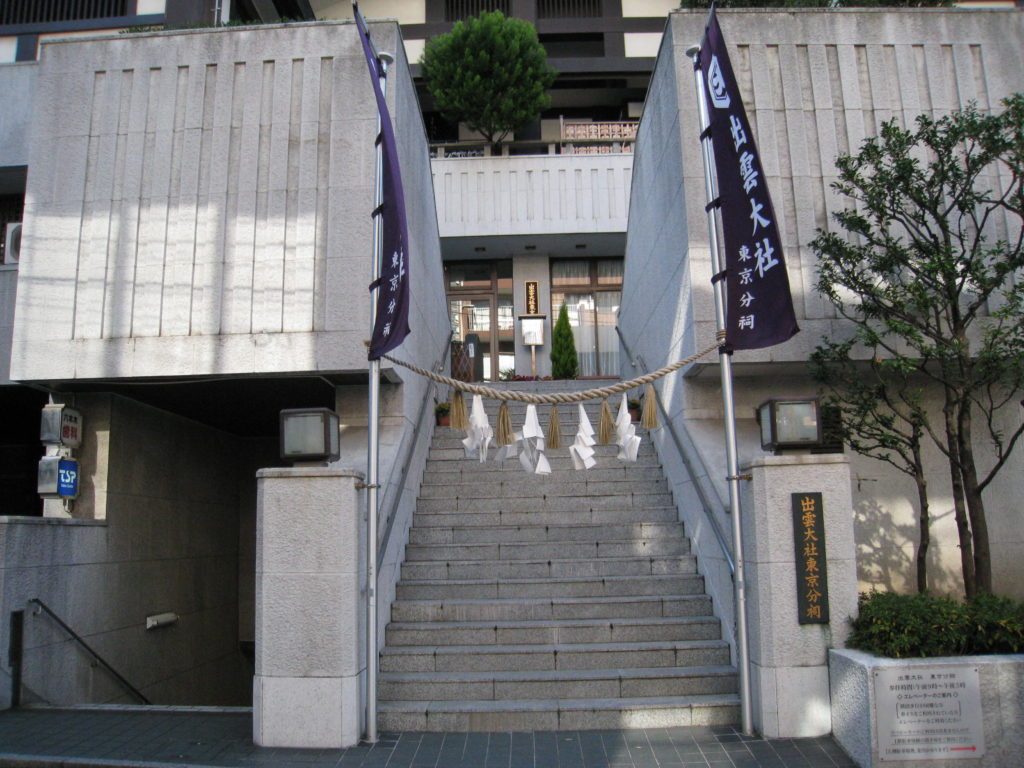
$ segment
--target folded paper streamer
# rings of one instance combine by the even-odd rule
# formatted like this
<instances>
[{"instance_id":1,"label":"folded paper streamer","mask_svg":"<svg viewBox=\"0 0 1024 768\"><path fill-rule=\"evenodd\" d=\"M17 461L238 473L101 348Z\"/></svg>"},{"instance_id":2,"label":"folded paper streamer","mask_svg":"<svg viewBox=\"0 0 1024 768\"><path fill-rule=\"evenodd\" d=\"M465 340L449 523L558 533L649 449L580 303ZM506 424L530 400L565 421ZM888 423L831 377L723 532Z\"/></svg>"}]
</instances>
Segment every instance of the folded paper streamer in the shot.
<instances>
[{"instance_id":1,"label":"folded paper streamer","mask_svg":"<svg viewBox=\"0 0 1024 768\"><path fill-rule=\"evenodd\" d=\"M486 462L488 448L494 432L488 421L480 395L474 395L471 410L467 435L462 441L467 457L478 457L481 463Z\"/></svg>"},{"instance_id":2,"label":"folded paper streamer","mask_svg":"<svg viewBox=\"0 0 1024 768\"><path fill-rule=\"evenodd\" d=\"M568 448L575 470L588 469L596 464L594 457L595 451L593 447L595 442L593 437L594 431L586 414L583 404L578 405L579 419L579 424L574 443Z\"/></svg>"},{"instance_id":3,"label":"folded paper streamer","mask_svg":"<svg viewBox=\"0 0 1024 768\"><path fill-rule=\"evenodd\" d=\"M524 469L528 472L538 474L550 474L551 470L550 464L544 453L545 445L544 435L538 419L535 405L528 403L524 425L522 431L514 433L512 443L500 447L495 455L495 461L502 461L506 459L518 457Z\"/></svg>"},{"instance_id":4,"label":"folded paper streamer","mask_svg":"<svg viewBox=\"0 0 1024 768\"><path fill-rule=\"evenodd\" d=\"M615 420L616 436L616 442L619 447L618 459L632 462L636 461L641 438L636 435L629 411L626 396L623 392L621 403Z\"/></svg>"}]
</instances>

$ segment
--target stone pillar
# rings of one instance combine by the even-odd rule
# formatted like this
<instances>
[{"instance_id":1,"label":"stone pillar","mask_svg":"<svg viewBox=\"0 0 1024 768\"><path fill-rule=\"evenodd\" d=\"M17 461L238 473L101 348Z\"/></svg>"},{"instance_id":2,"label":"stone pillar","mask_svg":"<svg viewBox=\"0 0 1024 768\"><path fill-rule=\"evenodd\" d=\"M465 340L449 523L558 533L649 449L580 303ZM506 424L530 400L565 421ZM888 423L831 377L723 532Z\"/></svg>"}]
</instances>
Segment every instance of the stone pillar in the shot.
<instances>
[{"instance_id":1,"label":"stone pillar","mask_svg":"<svg viewBox=\"0 0 1024 768\"><path fill-rule=\"evenodd\" d=\"M847 621L857 610L857 588L850 472L847 458L839 454L766 456L750 462L743 471L752 475L752 481L745 484L743 504L743 532L745 548L754 729L767 738L822 736L831 732L828 657L829 647L842 647L849 630ZM795 546L791 495L821 492L827 562L829 624L798 624L797 578L803 566Z\"/></svg>"},{"instance_id":2,"label":"stone pillar","mask_svg":"<svg viewBox=\"0 0 1024 768\"><path fill-rule=\"evenodd\" d=\"M356 487L364 475L352 470L319 467L262 469L257 474L256 607L256 660L254 684L254 742L261 747L340 748L358 744L364 722L365 682L365 521L361 493Z\"/></svg>"}]
</instances>

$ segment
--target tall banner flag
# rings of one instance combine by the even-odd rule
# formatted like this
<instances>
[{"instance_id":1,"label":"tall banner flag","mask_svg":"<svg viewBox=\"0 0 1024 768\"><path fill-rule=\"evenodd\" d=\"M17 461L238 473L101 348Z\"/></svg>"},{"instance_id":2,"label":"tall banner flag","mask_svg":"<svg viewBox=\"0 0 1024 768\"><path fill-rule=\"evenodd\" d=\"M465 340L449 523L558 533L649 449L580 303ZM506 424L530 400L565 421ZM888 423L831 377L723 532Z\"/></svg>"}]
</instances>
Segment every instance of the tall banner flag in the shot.
<instances>
[{"instance_id":1,"label":"tall banner flag","mask_svg":"<svg viewBox=\"0 0 1024 768\"><path fill-rule=\"evenodd\" d=\"M385 98L380 86L380 64L373 49L366 23L358 9L354 6L354 14L370 73L380 119L380 133L377 140L382 146L383 168L383 183L382 204L373 213L382 217L382 241L380 276L370 286L369 291L378 290L376 313L367 359L375 360L400 345L410 331L408 322L409 302L409 289L408 238L404 198L394 132Z\"/></svg>"},{"instance_id":2,"label":"tall banner flag","mask_svg":"<svg viewBox=\"0 0 1024 768\"><path fill-rule=\"evenodd\" d=\"M776 219L756 145L745 112L717 18L712 9L700 50L699 67L706 86L705 90L717 176L718 199L724 236L726 295L726 349L731 350L763 348L784 342L798 332Z\"/></svg>"}]
</instances>

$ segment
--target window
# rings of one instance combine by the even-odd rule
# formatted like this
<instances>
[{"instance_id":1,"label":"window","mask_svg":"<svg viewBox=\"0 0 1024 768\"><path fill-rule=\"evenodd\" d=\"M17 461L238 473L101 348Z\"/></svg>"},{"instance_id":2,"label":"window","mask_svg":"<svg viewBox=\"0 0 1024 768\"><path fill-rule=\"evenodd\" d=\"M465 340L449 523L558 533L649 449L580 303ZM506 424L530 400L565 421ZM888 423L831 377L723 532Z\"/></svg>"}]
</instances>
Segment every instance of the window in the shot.
<instances>
[{"instance_id":1,"label":"window","mask_svg":"<svg viewBox=\"0 0 1024 768\"><path fill-rule=\"evenodd\" d=\"M562 304L566 305L580 363L580 376L617 376L619 372L619 343L615 330L618 309L621 301L624 263L622 258L598 259L557 260L551 262L552 307L553 322L557 320Z\"/></svg>"}]
</instances>

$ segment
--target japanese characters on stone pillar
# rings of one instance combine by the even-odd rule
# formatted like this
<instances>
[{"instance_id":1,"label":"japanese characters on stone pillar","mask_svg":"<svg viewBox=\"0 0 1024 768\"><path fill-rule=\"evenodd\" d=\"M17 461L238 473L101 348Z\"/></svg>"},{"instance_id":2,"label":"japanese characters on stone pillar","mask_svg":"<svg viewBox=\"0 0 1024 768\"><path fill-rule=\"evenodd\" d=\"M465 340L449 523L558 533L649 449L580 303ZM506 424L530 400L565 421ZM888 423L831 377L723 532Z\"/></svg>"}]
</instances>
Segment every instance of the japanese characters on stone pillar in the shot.
<instances>
[{"instance_id":1,"label":"japanese characters on stone pillar","mask_svg":"<svg viewBox=\"0 0 1024 768\"><path fill-rule=\"evenodd\" d=\"M756 145L745 112L717 18L712 10L700 50L699 66L706 83L705 91L717 178L718 199L710 203L720 208L725 250L725 269L712 280L726 279L726 347L730 350L763 348L783 342L798 332L776 219Z\"/></svg>"},{"instance_id":2,"label":"japanese characters on stone pillar","mask_svg":"<svg viewBox=\"0 0 1024 768\"><path fill-rule=\"evenodd\" d=\"M791 493L794 537L794 548L796 559L796 581L798 616L798 624L828 624L830 620L829 613L827 559L822 493Z\"/></svg>"}]
</instances>

